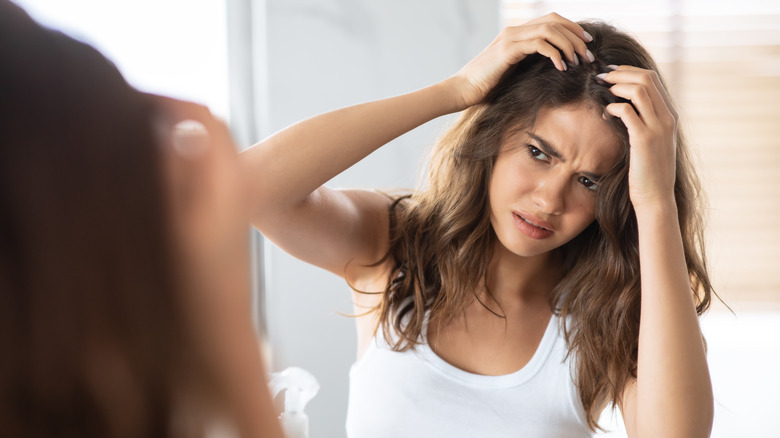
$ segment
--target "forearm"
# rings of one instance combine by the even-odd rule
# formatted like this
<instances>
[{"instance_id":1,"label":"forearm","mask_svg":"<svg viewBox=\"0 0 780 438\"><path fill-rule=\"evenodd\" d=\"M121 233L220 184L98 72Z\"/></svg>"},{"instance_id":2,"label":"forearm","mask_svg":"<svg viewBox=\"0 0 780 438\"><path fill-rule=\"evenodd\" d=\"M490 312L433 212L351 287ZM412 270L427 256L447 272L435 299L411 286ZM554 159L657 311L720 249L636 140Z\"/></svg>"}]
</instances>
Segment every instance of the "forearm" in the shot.
<instances>
[{"instance_id":1,"label":"forearm","mask_svg":"<svg viewBox=\"0 0 780 438\"><path fill-rule=\"evenodd\" d=\"M636 396L636 426L640 436L683 436L688 437L709 436L712 423L713 397L707 362L686 266L676 207L671 200L667 205L656 205L637 212L642 289Z\"/></svg>"},{"instance_id":2,"label":"forearm","mask_svg":"<svg viewBox=\"0 0 780 438\"><path fill-rule=\"evenodd\" d=\"M293 206L307 198L313 191L332 178L353 165L386 143L420 125L435 118L458 110L447 80L435 85L404 95L358 105L323 114L298 123L269 137L241 154L241 160L251 175L251 186L255 210Z\"/></svg>"}]
</instances>

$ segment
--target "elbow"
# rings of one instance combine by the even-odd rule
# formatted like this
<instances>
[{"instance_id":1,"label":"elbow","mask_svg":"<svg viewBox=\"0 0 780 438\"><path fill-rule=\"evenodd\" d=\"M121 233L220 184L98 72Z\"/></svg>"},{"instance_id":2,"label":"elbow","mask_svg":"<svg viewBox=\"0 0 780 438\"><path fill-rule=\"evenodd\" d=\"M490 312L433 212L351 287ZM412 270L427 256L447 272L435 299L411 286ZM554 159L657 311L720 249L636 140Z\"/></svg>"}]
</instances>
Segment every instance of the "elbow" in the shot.
<instances>
[{"instance_id":1,"label":"elbow","mask_svg":"<svg viewBox=\"0 0 780 438\"><path fill-rule=\"evenodd\" d=\"M706 389L702 391L699 401L695 409L690 412L685 426L669 432L671 433L664 435L669 437L704 438L710 437L712 430L714 419L714 399L711 385L707 385Z\"/></svg>"},{"instance_id":2,"label":"elbow","mask_svg":"<svg viewBox=\"0 0 780 438\"><path fill-rule=\"evenodd\" d=\"M690 426L685 434L681 433L673 436L700 437L708 437L711 435L714 419L714 395L709 370L705 368L698 378L693 379L691 390L692 388L694 396L689 402L691 407L688 420Z\"/></svg>"},{"instance_id":3,"label":"elbow","mask_svg":"<svg viewBox=\"0 0 780 438\"><path fill-rule=\"evenodd\" d=\"M708 388L707 397L703 400L701 410L701 417L699 431L701 432L695 436L708 437L711 435L714 418L714 398L711 384Z\"/></svg>"},{"instance_id":4,"label":"elbow","mask_svg":"<svg viewBox=\"0 0 780 438\"><path fill-rule=\"evenodd\" d=\"M632 438L640 437L693 438L707 438L711 435L714 418L714 401L711 386L708 389L697 394L693 404L689 398L686 409L683 405L672 403L668 405L676 405L672 412L667 411L667 415L658 414L646 416L649 421L642 421L638 419L637 424L632 425L626 424L628 436ZM667 419L659 421L660 417Z\"/></svg>"},{"instance_id":5,"label":"elbow","mask_svg":"<svg viewBox=\"0 0 780 438\"><path fill-rule=\"evenodd\" d=\"M707 378L703 379L698 412L696 414L698 427L696 436L709 437L711 433L714 420L714 395L710 376L708 370L705 374Z\"/></svg>"}]
</instances>

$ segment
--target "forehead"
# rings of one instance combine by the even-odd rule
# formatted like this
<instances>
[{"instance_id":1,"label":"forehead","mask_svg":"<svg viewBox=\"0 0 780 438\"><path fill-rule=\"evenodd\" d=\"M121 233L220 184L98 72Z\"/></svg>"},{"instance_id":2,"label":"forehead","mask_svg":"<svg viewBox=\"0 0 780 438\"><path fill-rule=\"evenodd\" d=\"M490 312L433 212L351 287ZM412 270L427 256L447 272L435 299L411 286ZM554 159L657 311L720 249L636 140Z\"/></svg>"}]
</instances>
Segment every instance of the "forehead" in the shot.
<instances>
[{"instance_id":1,"label":"forehead","mask_svg":"<svg viewBox=\"0 0 780 438\"><path fill-rule=\"evenodd\" d=\"M561 155L563 161L576 167L580 170L596 171L602 173L609 169L619 157L621 151L619 138L607 122L602 116L602 112L594 106L585 104L575 104L561 107L545 107L538 114L534 124L528 128L518 130L509 136L531 142L534 136L548 143Z\"/></svg>"}]
</instances>

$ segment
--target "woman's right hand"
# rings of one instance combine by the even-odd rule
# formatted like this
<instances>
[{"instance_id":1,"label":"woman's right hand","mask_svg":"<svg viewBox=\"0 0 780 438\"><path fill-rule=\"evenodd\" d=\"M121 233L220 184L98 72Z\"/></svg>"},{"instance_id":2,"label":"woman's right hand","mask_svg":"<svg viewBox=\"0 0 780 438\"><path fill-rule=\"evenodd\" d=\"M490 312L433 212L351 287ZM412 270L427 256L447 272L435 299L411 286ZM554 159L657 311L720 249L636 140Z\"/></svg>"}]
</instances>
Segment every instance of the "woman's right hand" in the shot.
<instances>
[{"instance_id":1,"label":"woman's right hand","mask_svg":"<svg viewBox=\"0 0 780 438\"><path fill-rule=\"evenodd\" d=\"M557 69L563 71L567 69L563 55L571 63L594 62L593 56L584 43L592 41L592 37L577 24L555 13L551 13L528 22L522 25L505 27L490 45L447 81L455 85L455 100L459 111L480 102L497 83L508 68L524 59L530 54L538 53L551 59Z\"/></svg>"}]
</instances>

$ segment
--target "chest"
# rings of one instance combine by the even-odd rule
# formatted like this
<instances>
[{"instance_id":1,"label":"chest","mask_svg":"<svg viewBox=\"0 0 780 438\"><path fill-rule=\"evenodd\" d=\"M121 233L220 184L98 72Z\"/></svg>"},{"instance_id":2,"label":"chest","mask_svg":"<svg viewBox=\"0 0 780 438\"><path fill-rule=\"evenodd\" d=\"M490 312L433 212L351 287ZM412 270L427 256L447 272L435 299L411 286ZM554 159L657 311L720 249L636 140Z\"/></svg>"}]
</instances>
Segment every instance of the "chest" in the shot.
<instances>
[{"instance_id":1,"label":"chest","mask_svg":"<svg viewBox=\"0 0 780 438\"><path fill-rule=\"evenodd\" d=\"M455 367L474 374L492 376L510 374L521 369L529 363L538 349L551 321L551 312L543 308L511 313L502 318L491 313L479 312L468 312L462 317L443 327L430 327L428 331L428 344L438 356Z\"/></svg>"},{"instance_id":2,"label":"chest","mask_svg":"<svg viewBox=\"0 0 780 438\"><path fill-rule=\"evenodd\" d=\"M402 352L392 351L383 341L382 335L373 342L365 357L354 365L350 373L350 392L347 425L349 438L369 437L373 438L408 437L465 437L482 436L506 438L531 437L583 437L591 436L585 425L571 377L570 363L566 359L565 345L557 330L557 319L553 317L530 361L520 369L505 375L491 375L471 373L446 361L424 343L415 349Z\"/></svg>"}]
</instances>

